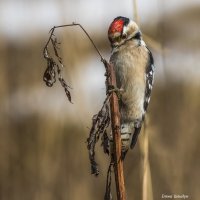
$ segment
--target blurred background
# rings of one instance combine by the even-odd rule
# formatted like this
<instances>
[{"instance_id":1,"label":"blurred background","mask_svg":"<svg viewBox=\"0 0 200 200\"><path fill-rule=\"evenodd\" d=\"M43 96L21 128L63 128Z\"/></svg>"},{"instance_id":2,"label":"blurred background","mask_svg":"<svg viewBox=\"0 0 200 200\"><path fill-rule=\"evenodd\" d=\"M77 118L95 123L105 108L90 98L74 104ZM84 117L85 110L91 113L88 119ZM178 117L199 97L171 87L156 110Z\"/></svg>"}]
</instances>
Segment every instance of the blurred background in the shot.
<instances>
[{"instance_id":1,"label":"blurred background","mask_svg":"<svg viewBox=\"0 0 200 200\"><path fill-rule=\"evenodd\" d=\"M105 58L108 59L111 51L107 37L107 29L112 20L119 15L134 18L134 1L130 0L123 1L117 0L92 0L56 0L34 0L0 0L0 7L0 103L0 200L99 200L103 199L105 188L106 172L109 162L109 158L103 154L99 143L97 152L97 159L101 172L98 178L90 176L90 168L86 143L93 114L97 113L101 106L105 96L104 69L99 57L86 37L78 27L56 30L56 35L62 43L60 52L64 60L65 67L63 71L63 75L68 84L72 87L72 105L68 102L62 87L57 83L51 88L46 87L42 79L47 64L42 55L43 48L49 36L48 31L55 25L67 24L73 22L81 23L93 39ZM162 194L182 194L189 195L188 199L195 200L199 199L200 171L200 150L199 146L200 138L200 13L200 0L183 1L162 0L139 0L137 6L139 22L146 41L153 53L155 59L156 71L154 88L148 112L148 121L146 132L149 138L149 158L148 163L150 167L148 179L149 187L149 199L157 200L162 199ZM133 151L129 151L125 164L125 178L128 199L142 199L143 188L142 183L144 171L143 167L144 153L141 149L143 133L141 133L140 140Z\"/></svg>"}]
</instances>

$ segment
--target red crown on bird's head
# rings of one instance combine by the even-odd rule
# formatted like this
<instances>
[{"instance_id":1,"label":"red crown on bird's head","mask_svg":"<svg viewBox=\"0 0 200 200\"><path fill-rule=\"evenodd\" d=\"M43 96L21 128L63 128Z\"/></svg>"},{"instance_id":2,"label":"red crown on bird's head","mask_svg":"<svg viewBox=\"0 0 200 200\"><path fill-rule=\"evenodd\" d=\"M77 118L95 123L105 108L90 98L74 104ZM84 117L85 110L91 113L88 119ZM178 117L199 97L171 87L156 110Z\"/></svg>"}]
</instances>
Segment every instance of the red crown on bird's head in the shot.
<instances>
[{"instance_id":1,"label":"red crown on bird's head","mask_svg":"<svg viewBox=\"0 0 200 200\"><path fill-rule=\"evenodd\" d=\"M124 24L124 20L120 19L117 19L113 21L110 26L108 30L108 34L114 34L116 32L122 32Z\"/></svg>"}]
</instances>

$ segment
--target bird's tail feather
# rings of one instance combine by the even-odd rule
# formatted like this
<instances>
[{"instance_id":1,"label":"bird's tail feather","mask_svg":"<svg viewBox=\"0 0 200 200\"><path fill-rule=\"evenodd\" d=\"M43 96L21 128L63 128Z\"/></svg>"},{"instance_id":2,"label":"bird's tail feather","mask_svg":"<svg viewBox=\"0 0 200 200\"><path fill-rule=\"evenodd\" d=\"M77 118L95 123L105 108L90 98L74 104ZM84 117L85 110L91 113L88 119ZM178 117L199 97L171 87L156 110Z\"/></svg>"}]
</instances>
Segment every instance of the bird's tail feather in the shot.
<instances>
[{"instance_id":1,"label":"bird's tail feather","mask_svg":"<svg viewBox=\"0 0 200 200\"><path fill-rule=\"evenodd\" d=\"M141 130L141 127L137 128L135 128L134 133L132 137L132 139L131 143L130 148L133 149L137 141L138 136Z\"/></svg>"},{"instance_id":2,"label":"bird's tail feather","mask_svg":"<svg viewBox=\"0 0 200 200\"><path fill-rule=\"evenodd\" d=\"M121 159L124 160L126 155L129 148L129 146L132 150L133 149L137 141L138 136L141 130L141 127L136 128L136 127L133 126L135 125L126 124L122 124L121 131L121 142L122 146ZM111 133L109 138L110 142L110 150L112 153L113 149L113 140L112 133Z\"/></svg>"}]
</instances>

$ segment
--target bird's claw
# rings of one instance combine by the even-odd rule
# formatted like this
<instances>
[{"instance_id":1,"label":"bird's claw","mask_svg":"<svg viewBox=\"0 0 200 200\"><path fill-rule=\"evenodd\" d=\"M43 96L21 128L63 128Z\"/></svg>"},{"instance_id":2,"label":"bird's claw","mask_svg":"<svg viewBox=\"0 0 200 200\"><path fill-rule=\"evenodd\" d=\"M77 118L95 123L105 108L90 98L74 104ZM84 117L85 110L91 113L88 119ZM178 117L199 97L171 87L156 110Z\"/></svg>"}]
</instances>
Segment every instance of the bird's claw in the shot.
<instances>
[{"instance_id":1,"label":"bird's claw","mask_svg":"<svg viewBox=\"0 0 200 200\"><path fill-rule=\"evenodd\" d=\"M120 99L121 99L122 92L123 92L125 91L121 88L117 88L116 86L112 85L108 85L107 92L108 94L112 94L110 93L115 92L119 100Z\"/></svg>"}]
</instances>

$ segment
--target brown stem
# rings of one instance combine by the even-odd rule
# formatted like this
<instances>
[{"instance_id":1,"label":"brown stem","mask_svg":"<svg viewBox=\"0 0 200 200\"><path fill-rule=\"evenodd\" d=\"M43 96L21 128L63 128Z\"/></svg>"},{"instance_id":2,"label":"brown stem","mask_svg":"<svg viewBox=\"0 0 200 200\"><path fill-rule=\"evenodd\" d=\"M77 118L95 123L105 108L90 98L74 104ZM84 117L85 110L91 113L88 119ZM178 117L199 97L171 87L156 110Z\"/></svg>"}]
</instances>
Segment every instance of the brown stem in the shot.
<instances>
[{"instance_id":1,"label":"brown stem","mask_svg":"<svg viewBox=\"0 0 200 200\"><path fill-rule=\"evenodd\" d=\"M120 200L125 200L126 198L125 188L124 177L123 166L123 162L121 154L121 142L120 123L120 114L119 109L118 98L115 92L112 92L110 99L110 104L111 120L112 124L113 144L114 151L113 152L114 168L115 178L117 195L117 199ZM112 64L108 64L106 61L104 62L107 72L108 76L107 83L109 85L116 86L116 79L114 69Z\"/></svg>"},{"instance_id":2,"label":"brown stem","mask_svg":"<svg viewBox=\"0 0 200 200\"><path fill-rule=\"evenodd\" d=\"M50 35L48 40L44 48L44 51L47 49L48 45L51 40L51 39L54 34L55 29L60 28L72 26L79 26L84 32L85 33L92 44L96 51L99 55L100 56L102 61L104 60L100 52L93 41L90 36L85 29L84 29L82 25L78 23L73 23L71 24L67 24L58 26L54 26L50 31Z\"/></svg>"}]
</instances>

